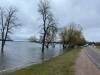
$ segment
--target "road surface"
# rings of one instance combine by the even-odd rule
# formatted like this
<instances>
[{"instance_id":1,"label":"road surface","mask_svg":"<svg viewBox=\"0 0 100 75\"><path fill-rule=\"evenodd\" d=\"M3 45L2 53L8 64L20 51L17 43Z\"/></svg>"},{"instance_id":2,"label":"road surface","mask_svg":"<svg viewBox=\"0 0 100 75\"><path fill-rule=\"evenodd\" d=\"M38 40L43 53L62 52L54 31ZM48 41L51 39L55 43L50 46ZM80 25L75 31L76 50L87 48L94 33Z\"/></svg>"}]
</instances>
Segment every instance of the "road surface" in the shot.
<instances>
[{"instance_id":1,"label":"road surface","mask_svg":"<svg viewBox=\"0 0 100 75\"><path fill-rule=\"evenodd\" d=\"M99 66L100 62L100 52L97 51L100 51L92 47L87 47L83 49L82 50L79 55L76 61L75 70L75 75L100 75L100 70Z\"/></svg>"},{"instance_id":2,"label":"road surface","mask_svg":"<svg viewBox=\"0 0 100 75\"><path fill-rule=\"evenodd\" d=\"M100 50L95 49L97 48L91 47L86 47L85 50L86 48L86 53L89 57L91 60L97 67L98 68L100 69Z\"/></svg>"}]
</instances>

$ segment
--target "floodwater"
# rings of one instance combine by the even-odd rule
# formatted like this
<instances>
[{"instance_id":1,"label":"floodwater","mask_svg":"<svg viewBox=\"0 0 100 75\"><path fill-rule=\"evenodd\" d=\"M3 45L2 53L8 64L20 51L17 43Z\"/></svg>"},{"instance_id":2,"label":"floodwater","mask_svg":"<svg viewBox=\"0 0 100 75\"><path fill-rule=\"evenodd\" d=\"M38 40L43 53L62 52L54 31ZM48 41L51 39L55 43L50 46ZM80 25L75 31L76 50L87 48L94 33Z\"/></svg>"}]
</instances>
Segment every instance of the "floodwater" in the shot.
<instances>
[{"instance_id":1,"label":"floodwater","mask_svg":"<svg viewBox=\"0 0 100 75\"><path fill-rule=\"evenodd\" d=\"M0 52L0 71L4 70L13 69L11 68L16 68L29 65L34 64L41 63L42 59L41 58L42 53L41 50L41 44L28 42L7 42L5 46L4 53L5 54L1 54ZM60 47L62 47L60 45L56 45L56 47L54 48L49 47L51 48L47 50L46 49L44 55L44 59L48 60L49 59L56 56L60 55L62 52L62 51Z\"/></svg>"}]
</instances>

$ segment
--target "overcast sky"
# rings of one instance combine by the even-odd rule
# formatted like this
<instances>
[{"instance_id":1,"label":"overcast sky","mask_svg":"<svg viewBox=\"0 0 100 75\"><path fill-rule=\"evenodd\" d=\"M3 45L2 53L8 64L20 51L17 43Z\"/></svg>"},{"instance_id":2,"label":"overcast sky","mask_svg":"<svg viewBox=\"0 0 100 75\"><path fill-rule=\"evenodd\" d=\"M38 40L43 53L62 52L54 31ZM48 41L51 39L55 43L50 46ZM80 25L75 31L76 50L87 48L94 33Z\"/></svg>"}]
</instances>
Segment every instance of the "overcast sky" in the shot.
<instances>
[{"instance_id":1,"label":"overcast sky","mask_svg":"<svg viewBox=\"0 0 100 75\"><path fill-rule=\"evenodd\" d=\"M83 26L83 31L85 38L89 41L100 41L100 0L50 0L51 8L52 11L54 15L57 22L58 22L58 26L61 27L65 26L70 23L73 22L78 23L76 24L81 24L82 28ZM13 6L17 8L18 10L17 14L19 19L19 21L22 25L23 26L15 29L17 30L15 30L13 35L12 36L13 39L20 40L28 38L31 36L36 35L38 37L39 37L39 33L41 28L40 23L40 16L38 12L38 4L39 0L0 0L0 6L5 7Z\"/></svg>"}]
</instances>

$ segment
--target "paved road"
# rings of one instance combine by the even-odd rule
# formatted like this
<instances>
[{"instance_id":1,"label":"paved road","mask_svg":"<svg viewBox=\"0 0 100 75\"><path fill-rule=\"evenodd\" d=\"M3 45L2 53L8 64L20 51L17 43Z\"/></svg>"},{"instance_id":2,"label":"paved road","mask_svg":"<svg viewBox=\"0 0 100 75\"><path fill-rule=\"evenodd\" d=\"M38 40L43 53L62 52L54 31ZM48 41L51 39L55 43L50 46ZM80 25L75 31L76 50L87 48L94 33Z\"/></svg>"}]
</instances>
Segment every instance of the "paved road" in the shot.
<instances>
[{"instance_id":1,"label":"paved road","mask_svg":"<svg viewBox=\"0 0 100 75\"><path fill-rule=\"evenodd\" d=\"M75 70L75 75L100 75L100 69L96 67L96 66L90 59L87 55L86 49L88 48L84 49L86 48L82 49L76 61Z\"/></svg>"},{"instance_id":2,"label":"paved road","mask_svg":"<svg viewBox=\"0 0 100 75\"><path fill-rule=\"evenodd\" d=\"M86 49L85 47L86 53L95 65L100 69L100 54L99 50L95 49L97 48L90 47L86 47Z\"/></svg>"}]
</instances>

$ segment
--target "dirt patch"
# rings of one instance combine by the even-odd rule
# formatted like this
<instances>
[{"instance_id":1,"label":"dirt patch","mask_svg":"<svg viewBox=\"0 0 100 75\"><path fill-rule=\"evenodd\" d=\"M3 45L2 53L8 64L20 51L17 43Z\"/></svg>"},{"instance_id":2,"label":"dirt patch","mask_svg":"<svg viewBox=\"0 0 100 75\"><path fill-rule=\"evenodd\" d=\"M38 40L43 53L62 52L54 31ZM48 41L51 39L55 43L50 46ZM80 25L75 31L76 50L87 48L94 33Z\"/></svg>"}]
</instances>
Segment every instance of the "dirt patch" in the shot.
<instances>
[{"instance_id":1,"label":"dirt patch","mask_svg":"<svg viewBox=\"0 0 100 75\"><path fill-rule=\"evenodd\" d=\"M75 75L100 75L100 69L97 68L95 64L93 64L93 63L89 58L85 52L85 49L83 49L80 54L76 61L75 70Z\"/></svg>"}]
</instances>

